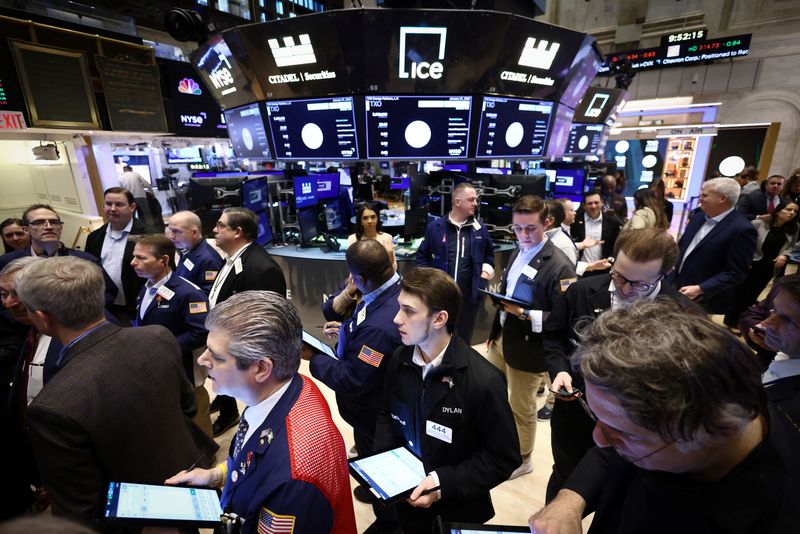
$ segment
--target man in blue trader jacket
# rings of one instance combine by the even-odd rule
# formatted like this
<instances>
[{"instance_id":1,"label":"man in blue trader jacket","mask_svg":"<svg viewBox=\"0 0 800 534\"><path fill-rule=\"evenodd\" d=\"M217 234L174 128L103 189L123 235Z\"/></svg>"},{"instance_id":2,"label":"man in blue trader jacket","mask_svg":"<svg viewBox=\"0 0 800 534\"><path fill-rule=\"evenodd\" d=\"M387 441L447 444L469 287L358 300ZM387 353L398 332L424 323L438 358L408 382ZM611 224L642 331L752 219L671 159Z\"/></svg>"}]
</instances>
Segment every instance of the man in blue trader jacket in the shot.
<instances>
[{"instance_id":1,"label":"man in blue trader jacket","mask_svg":"<svg viewBox=\"0 0 800 534\"><path fill-rule=\"evenodd\" d=\"M353 427L356 448L360 456L372 452L378 405L387 361L397 347L402 345L399 333L392 321L399 309L398 301L400 277L394 270L388 254L383 246L375 240L361 240L348 247L346 255L347 265L357 289L363 293L363 299L351 318L342 323L339 335L336 360L325 355L304 353L304 357L310 358L310 369L313 376L321 381L336 392L337 405L342 418ZM378 520L371 532L391 531L394 527L386 524L394 524L393 511L389 511L377 504L374 509ZM365 502L370 502L368 489L356 488L356 498Z\"/></svg>"},{"instance_id":2,"label":"man in blue trader jacket","mask_svg":"<svg viewBox=\"0 0 800 534\"><path fill-rule=\"evenodd\" d=\"M208 295L217 275L225 263L220 254L203 238L201 220L196 214L190 211L180 211L169 217L168 236L180 253L180 258L177 262L175 273L198 286Z\"/></svg>"},{"instance_id":3,"label":"man in blue trader jacket","mask_svg":"<svg viewBox=\"0 0 800 534\"><path fill-rule=\"evenodd\" d=\"M195 380L195 373L193 351L205 345L207 334L204 324L208 311L208 299L206 294L196 285L179 276L171 268L176 250L170 239L163 235L155 234L142 236L135 245L131 265L138 276L147 279L138 296L136 303L136 315L131 326L161 325L168 329L176 338L181 349L184 368L190 381L195 387L198 409L195 421L205 432L211 435L211 424L209 408L209 396L203 385L204 375Z\"/></svg>"},{"instance_id":4,"label":"man in blue trader jacket","mask_svg":"<svg viewBox=\"0 0 800 534\"><path fill-rule=\"evenodd\" d=\"M494 256L493 243L486 227L481 225L474 217L478 202L477 192L473 186L465 182L456 186L452 193L452 208L447 217L441 217L429 224L416 256L417 266L438 268L449 274L459 286L462 296L462 310L456 332L470 345L476 316L480 308L481 296L477 289L486 289L487 281L494 276Z\"/></svg>"}]
</instances>

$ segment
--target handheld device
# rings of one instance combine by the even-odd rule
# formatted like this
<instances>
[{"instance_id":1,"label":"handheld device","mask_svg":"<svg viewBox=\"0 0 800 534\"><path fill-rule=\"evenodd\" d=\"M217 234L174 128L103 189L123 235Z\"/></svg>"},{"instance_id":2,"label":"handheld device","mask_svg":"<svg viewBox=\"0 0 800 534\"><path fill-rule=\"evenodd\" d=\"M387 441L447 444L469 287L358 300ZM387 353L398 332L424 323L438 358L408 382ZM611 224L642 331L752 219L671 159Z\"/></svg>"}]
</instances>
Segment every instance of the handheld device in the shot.
<instances>
[{"instance_id":1,"label":"handheld device","mask_svg":"<svg viewBox=\"0 0 800 534\"><path fill-rule=\"evenodd\" d=\"M338 359L337 355L331 347L322 341L313 336L304 330L302 333L302 337L303 343L311 347L316 353L321 353L334 359Z\"/></svg>"},{"instance_id":2,"label":"handheld device","mask_svg":"<svg viewBox=\"0 0 800 534\"><path fill-rule=\"evenodd\" d=\"M496 293L486 290L478 288L478 291L490 297L495 305L499 306L501 301L509 302L517 305L524 308L531 307L530 303L527 303L502 294Z\"/></svg>"},{"instance_id":3,"label":"handheld device","mask_svg":"<svg viewBox=\"0 0 800 534\"><path fill-rule=\"evenodd\" d=\"M565 388L562 387L557 391L550 389L551 392L562 397L574 397L578 395L581 391L581 389L577 387L574 387L572 393L568 392Z\"/></svg>"},{"instance_id":4,"label":"handheld device","mask_svg":"<svg viewBox=\"0 0 800 534\"><path fill-rule=\"evenodd\" d=\"M382 504L389 504L407 498L426 476L425 470L422 462L412 451L405 447L399 447L351 459L348 462L351 475L360 483L369 488Z\"/></svg>"},{"instance_id":5,"label":"handheld device","mask_svg":"<svg viewBox=\"0 0 800 534\"><path fill-rule=\"evenodd\" d=\"M145 526L178 527L199 528L220 526L222 511L217 490L212 488L158 485L123 482L110 482L104 499L103 520L117 524L127 524Z\"/></svg>"},{"instance_id":6,"label":"handheld device","mask_svg":"<svg viewBox=\"0 0 800 534\"><path fill-rule=\"evenodd\" d=\"M436 534L500 534L523 533L530 533L530 527L525 526L492 525L442 522L441 517L437 517L433 527Z\"/></svg>"}]
</instances>

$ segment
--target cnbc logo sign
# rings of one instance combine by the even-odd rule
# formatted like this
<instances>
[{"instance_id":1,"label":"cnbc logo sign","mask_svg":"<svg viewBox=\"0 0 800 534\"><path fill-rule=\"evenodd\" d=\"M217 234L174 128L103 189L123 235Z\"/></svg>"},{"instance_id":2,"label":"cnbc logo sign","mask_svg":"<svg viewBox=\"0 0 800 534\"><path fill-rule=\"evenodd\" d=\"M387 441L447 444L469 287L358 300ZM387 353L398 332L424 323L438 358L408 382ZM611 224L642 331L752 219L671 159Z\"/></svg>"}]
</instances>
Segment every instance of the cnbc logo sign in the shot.
<instances>
[{"instance_id":1,"label":"cnbc logo sign","mask_svg":"<svg viewBox=\"0 0 800 534\"><path fill-rule=\"evenodd\" d=\"M424 27L400 26L399 46L398 77L405 79L440 79L444 69L442 62L445 52L447 33L447 27ZM407 37L413 35L425 35L438 40L438 52L435 58L419 58L413 56L419 56L413 51L407 52ZM410 55L412 61L408 60Z\"/></svg>"}]
</instances>

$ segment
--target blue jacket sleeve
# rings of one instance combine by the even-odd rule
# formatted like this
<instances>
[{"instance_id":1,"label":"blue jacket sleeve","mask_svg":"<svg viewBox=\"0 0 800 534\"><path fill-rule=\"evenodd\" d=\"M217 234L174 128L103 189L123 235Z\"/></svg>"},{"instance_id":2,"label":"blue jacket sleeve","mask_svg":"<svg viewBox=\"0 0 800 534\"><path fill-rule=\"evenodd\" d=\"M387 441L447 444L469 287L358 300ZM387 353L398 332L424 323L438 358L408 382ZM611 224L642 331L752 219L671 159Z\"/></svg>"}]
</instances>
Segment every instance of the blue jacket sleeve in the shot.
<instances>
[{"instance_id":1,"label":"blue jacket sleeve","mask_svg":"<svg viewBox=\"0 0 800 534\"><path fill-rule=\"evenodd\" d=\"M209 308L207 296L201 290L194 290L187 295L183 303L185 316L184 316L186 331L176 337L181 348L182 352L190 352L202 346L206 343L206 339L208 333L205 327L205 321Z\"/></svg>"},{"instance_id":2,"label":"blue jacket sleeve","mask_svg":"<svg viewBox=\"0 0 800 534\"><path fill-rule=\"evenodd\" d=\"M338 393L351 394L362 394L374 388L378 384L381 365L386 357L390 356L399 343L383 329L371 326L360 329L353 338L347 341L347 345L341 359L335 360L325 355L318 354L313 356L310 362L310 369L313 376ZM358 357L365 346L381 354L380 363L376 366Z\"/></svg>"},{"instance_id":3,"label":"blue jacket sleeve","mask_svg":"<svg viewBox=\"0 0 800 534\"><path fill-rule=\"evenodd\" d=\"M416 262L417 266L426 267L432 267L431 247L430 244L434 238L433 231L434 224L429 224L425 232L423 240L418 248L416 256Z\"/></svg>"},{"instance_id":4,"label":"blue jacket sleeve","mask_svg":"<svg viewBox=\"0 0 800 534\"><path fill-rule=\"evenodd\" d=\"M334 524L334 513L332 507L326 498L314 484L298 480L289 480L279 484L266 494L257 510L246 518L242 531L243 534L255 534L259 532L292 532L296 534L316 534L324 532L331 532ZM285 527L283 531L275 527L280 525ZM272 523L272 531L266 527Z\"/></svg>"},{"instance_id":5,"label":"blue jacket sleeve","mask_svg":"<svg viewBox=\"0 0 800 534\"><path fill-rule=\"evenodd\" d=\"M495 257L494 250L494 245L492 241L491 237L486 226L482 225L481 227L481 231L483 238L485 241L484 254L482 262L494 266Z\"/></svg>"}]
</instances>

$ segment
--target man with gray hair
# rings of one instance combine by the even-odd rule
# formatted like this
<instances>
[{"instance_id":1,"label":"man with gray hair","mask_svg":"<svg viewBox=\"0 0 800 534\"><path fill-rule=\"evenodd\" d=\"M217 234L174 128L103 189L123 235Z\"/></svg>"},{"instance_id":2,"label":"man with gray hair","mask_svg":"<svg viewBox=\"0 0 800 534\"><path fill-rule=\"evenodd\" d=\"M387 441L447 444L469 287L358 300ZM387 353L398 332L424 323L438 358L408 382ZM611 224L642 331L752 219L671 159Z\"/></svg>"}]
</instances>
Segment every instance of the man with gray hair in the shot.
<instances>
[{"instance_id":1,"label":"man with gray hair","mask_svg":"<svg viewBox=\"0 0 800 534\"><path fill-rule=\"evenodd\" d=\"M703 183L699 204L700 209L691 218L679 242L680 255L672 284L685 296L697 302L710 314L724 314L732 307L734 290L745 278L755 251L757 232L750 222L734 208L740 193L740 185L733 178L714 178Z\"/></svg>"},{"instance_id":2,"label":"man with gray hair","mask_svg":"<svg viewBox=\"0 0 800 534\"><path fill-rule=\"evenodd\" d=\"M774 403L769 403L761 382L761 368L749 349L730 333L701 314L691 313L672 300L659 297L654 301L643 299L630 306L603 313L582 333L581 342L573 357L586 382L584 407L595 422L593 437L599 448L589 452L552 503L531 518L530 525L537 534L581 532L581 515L595 512L589 534L626 532L757 533L793 532L800 523L800 465L797 460L800 438L796 423Z\"/></svg>"},{"instance_id":3,"label":"man with gray hair","mask_svg":"<svg viewBox=\"0 0 800 534\"><path fill-rule=\"evenodd\" d=\"M181 211L170 216L167 235L179 251L180 257L176 264L175 275L182 277L198 286L208 295L218 274L225 262L220 255L203 237L201 220L198 215L190 211Z\"/></svg>"},{"instance_id":4,"label":"man with gray hair","mask_svg":"<svg viewBox=\"0 0 800 534\"><path fill-rule=\"evenodd\" d=\"M241 532L289 532L314 534L325 532L355 534L356 527L343 439L332 420L326 401L314 382L298 373L302 343L302 324L294 306L277 293L268 291L243 291L214 306L206 320L208 350L197 360L207 368L214 392L235 397L248 406L244 412L226 461L213 468L183 471L168 479L165 483L223 487L221 502L224 512L237 514L242 519Z\"/></svg>"},{"instance_id":5,"label":"man with gray hair","mask_svg":"<svg viewBox=\"0 0 800 534\"><path fill-rule=\"evenodd\" d=\"M41 332L58 340L63 346L56 363L59 369L28 407L27 418L30 439L43 484L53 498L53 513L93 522L102 508L101 498L109 481L159 483L172 473L193 463L203 453L207 464L218 446L189 420L195 410L193 389L183 369L180 349L173 335L161 325L127 329L110 324L104 317L103 278L99 267L87 261L69 256L33 262L16 276L16 289L34 326Z\"/></svg>"}]
</instances>

